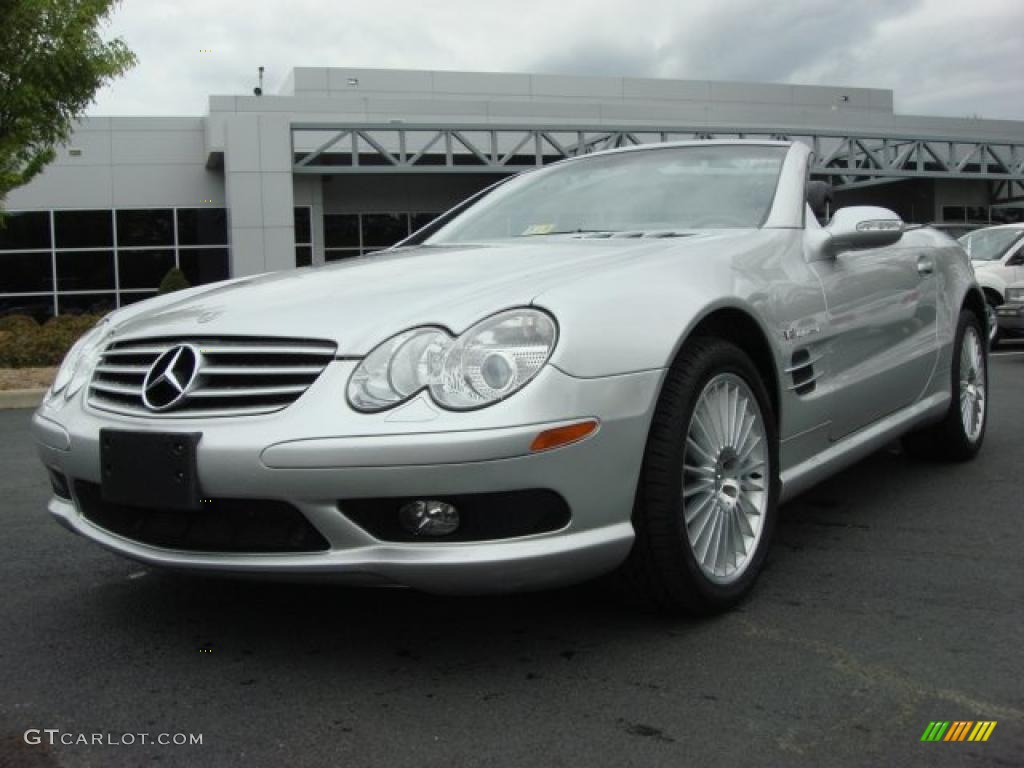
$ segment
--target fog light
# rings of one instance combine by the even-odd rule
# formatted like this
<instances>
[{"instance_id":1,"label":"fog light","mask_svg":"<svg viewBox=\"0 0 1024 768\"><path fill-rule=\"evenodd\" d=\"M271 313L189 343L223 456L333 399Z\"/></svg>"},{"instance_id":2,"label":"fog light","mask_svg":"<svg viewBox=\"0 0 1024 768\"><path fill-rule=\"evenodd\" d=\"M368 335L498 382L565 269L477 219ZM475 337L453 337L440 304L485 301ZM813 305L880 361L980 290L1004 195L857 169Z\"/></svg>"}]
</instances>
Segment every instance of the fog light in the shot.
<instances>
[{"instance_id":1,"label":"fog light","mask_svg":"<svg viewBox=\"0 0 1024 768\"><path fill-rule=\"evenodd\" d=\"M457 509L452 505L444 502L433 500L418 500L402 506L399 511L400 520L403 526L409 533L419 536L439 537L448 535L455 532L460 524L460 518Z\"/></svg>"}]
</instances>

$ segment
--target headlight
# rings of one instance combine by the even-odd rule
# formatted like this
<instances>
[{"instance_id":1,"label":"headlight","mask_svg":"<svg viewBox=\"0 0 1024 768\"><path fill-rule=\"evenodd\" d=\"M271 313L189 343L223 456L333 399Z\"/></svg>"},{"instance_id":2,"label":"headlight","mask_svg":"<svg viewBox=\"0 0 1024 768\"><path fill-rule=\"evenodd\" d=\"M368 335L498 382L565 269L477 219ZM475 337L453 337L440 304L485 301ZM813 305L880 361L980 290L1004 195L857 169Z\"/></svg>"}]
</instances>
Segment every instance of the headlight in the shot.
<instances>
[{"instance_id":1,"label":"headlight","mask_svg":"<svg viewBox=\"0 0 1024 768\"><path fill-rule=\"evenodd\" d=\"M1018 302L1024 302L1024 287L1012 287L1007 290L1007 301Z\"/></svg>"},{"instance_id":2,"label":"headlight","mask_svg":"<svg viewBox=\"0 0 1024 768\"><path fill-rule=\"evenodd\" d=\"M492 404L506 398L526 385L540 370L550 357L557 339L557 329L554 319L544 311L524 308L505 311L485 319L455 338L441 328L423 327L403 332L380 344L360 363L348 382L348 400L355 409L364 412L382 411L408 399L426 388L437 405L453 410L467 410Z\"/></svg>"},{"instance_id":3,"label":"headlight","mask_svg":"<svg viewBox=\"0 0 1024 768\"><path fill-rule=\"evenodd\" d=\"M88 378L99 357L99 346L109 325L109 320L104 319L82 337L74 344L66 355L59 369L52 386L50 396L54 397L63 391L65 399L70 399L82 386Z\"/></svg>"}]
</instances>

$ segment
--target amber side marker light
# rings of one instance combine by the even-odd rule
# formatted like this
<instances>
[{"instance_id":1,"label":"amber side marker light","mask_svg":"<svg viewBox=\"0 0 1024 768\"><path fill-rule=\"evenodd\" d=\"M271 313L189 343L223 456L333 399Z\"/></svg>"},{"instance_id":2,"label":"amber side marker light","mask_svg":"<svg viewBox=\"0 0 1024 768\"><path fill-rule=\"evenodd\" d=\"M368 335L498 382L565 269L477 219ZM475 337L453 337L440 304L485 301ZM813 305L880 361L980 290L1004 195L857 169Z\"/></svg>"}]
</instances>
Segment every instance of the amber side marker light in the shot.
<instances>
[{"instance_id":1,"label":"amber side marker light","mask_svg":"<svg viewBox=\"0 0 1024 768\"><path fill-rule=\"evenodd\" d=\"M530 444L530 452L536 452L548 450L580 441L594 432L598 426L598 420L589 420L581 422L540 432Z\"/></svg>"}]
</instances>

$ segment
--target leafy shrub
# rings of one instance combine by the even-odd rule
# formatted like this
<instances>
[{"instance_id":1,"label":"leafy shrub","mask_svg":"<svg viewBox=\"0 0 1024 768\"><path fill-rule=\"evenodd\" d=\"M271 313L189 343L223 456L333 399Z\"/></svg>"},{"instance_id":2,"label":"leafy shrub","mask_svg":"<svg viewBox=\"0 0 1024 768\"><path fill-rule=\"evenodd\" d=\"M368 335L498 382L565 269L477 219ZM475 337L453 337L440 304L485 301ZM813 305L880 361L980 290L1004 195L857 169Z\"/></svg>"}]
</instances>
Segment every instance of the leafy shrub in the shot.
<instances>
[{"instance_id":1,"label":"leafy shrub","mask_svg":"<svg viewBox=\"0 0 1024 768\"><path fill-rule=\"evenodd\" d=\"M190 288L191 284L179 267L173 267L167 273L161 281L158 290L158 294L165 294L184 289Z\"/></svg>"},{"instance_id":2,"label":"leafy shrub","mask_svg":"<svg viewBox=\"0 0 1024 768\"><path fill-rule=\"evenodd\" d=\"M25 315L9 315L0 318L0 332L17 333L34 331L39 325L33 317Z\"/></svg>"},{"instance_id":3,"label":"leafy shrub","mask_svg":"<svg viewBox=\"0 0 1024 768\"><path fill-rule=\"evenodd\" d=\"M72 345L102 318L98 315L61 315L50 319L41 326L33 318L22 316L12 316L0 318L0 368L44 367L58 365Z\"/></svg>"}]
</instances>

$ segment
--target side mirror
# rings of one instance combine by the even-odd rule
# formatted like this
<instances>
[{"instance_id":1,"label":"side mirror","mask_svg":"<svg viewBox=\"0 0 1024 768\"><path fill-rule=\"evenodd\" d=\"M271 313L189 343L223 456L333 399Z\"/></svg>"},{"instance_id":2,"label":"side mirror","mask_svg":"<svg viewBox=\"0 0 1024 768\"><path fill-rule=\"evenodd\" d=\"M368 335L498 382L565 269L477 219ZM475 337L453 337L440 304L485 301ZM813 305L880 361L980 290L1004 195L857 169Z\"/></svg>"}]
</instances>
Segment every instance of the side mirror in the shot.
<instances>
[{"instance_id":1,"label":"side mirror","mask_svg":"<svg viewBox=\"0 0 1024 768\"><path fill-rule=\"evenodd\" d=\"M899 241L904 231L904 224L898 215L888 209L871 206L854 206L837 210L828 226L819 231L821 234L814 248L816 260L831 259L846 251L875 248L891 245Z\"/></svg>"}]
</instances>

